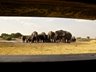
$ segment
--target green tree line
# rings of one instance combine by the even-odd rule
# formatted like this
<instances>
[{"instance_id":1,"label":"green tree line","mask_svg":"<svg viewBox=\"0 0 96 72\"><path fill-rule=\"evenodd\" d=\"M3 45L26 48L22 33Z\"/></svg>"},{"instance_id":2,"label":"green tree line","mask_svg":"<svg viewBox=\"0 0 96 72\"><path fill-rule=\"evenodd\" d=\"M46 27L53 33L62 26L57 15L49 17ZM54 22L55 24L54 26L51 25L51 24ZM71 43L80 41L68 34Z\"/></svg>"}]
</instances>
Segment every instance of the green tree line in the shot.
<instances>
[{"instance_id":1,"label":"green tree line","mask_svg":"<svg viewBox=\"0 0 96 72\"><path fill-rule=\"evenodd\" d=\"M22 34L20 33L13 33L9 34L5 33L2 33L0 37L6 40L11 40L17 38L21 38Z\"/></svg>"}]
</instances>

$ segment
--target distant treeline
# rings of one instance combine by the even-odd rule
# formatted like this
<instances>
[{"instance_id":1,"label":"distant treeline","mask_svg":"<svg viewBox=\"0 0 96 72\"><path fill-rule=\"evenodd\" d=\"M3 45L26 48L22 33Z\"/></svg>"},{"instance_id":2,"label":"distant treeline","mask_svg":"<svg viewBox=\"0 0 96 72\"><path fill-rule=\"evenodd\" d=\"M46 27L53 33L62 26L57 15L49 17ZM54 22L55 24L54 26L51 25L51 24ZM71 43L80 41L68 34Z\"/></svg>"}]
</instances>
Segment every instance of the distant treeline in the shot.
<instances>
[{"instance_id":1,"label":"distant treeline","mask_svg":"<svg viewBox=\"0 0 96 72\"><path fill-rule=\"evenodd\" d=\"M11 40L17 38L19 38L23 35L20 33L13 33L9 34L5 33L2 33L0 37L6 40Z\"/></svg>"}]
</instances>

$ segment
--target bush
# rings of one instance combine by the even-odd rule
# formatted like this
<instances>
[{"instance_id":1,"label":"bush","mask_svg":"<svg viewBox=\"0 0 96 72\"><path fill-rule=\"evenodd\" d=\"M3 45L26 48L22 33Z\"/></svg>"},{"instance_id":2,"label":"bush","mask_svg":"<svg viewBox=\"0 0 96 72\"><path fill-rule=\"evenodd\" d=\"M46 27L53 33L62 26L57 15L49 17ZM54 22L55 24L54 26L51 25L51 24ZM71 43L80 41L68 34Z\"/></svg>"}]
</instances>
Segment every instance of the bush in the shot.
<instances>
[{"instance_id":1,"label":"bush","mask_svg":"<svg viewBox=\"0 0 96 72\"><path fill-rule=\"evenodd\" d=\"M5 33L2 33L1 36L1 38L4 38L10 35L7 34Z\"/></svg>"},{"instance_id":2,"label":"bush","mask_svg":"<svg viewBox=\"0 0 96 72\"><path fill-rule=\"evenodd\" d=\"M81 37L77 37L77 39L83 39Z\"/></svg>"},{"instance_id":3,"label":"bush","mask_svg":"<svg viewBox=\"0 0 96 72\"><path fill-rule=\"evenodd\" d=\"M1 38L2 38L6 40L12 40L12 39L11 35L4 33L1 34Z\"/></svg>"},{"instance_id":4,"label":"bush","mask_svg":"<svg viewBox=\"0 0 96 72\"><path fill-rule=\"evenodd\" d=\"M3 39L8 40L12 40L12 37L10 36L5 36L7 37L3 37Z\"/></svg>"},{"instance_id":5,"label":"bush","mask_svg":"<svg viewBox=\"0 0 96 72\"><path fill-rule=\"evenodd\" d=\"M11 36L13 38L19 38L23 35L20 33L12 33Z\"/></svg>"},{"instance_id":6,"label":"bush","mask_svg":"<svg viewBox=\"0 0 96 72\"><path fill-rule=\"evenodd\" d=\"M11 37L7 37L4 39L8 40L12 40L12 38Z\"/></svg>"},{"instance_id":7,"label":"bush","mask_svg":"<svg viewBox=\"0 0 96 72\"><path fill-rule=\"evenodd\" d=\"M87 35L87 39L90 39L89 35L88 37Z\"/></svg>"},{"instance_id":8,"label":"bush","mask_svg":"<svg viewBox=\"0 0 96 72\"><path fill-rule=\"evenodd\" d=\"M15 40L15 38L21 38L22 34L20 33L13 33L9 34L3 33L1 34L1 38L2 38L6 40Z\"/></svg>"}]
</instances>

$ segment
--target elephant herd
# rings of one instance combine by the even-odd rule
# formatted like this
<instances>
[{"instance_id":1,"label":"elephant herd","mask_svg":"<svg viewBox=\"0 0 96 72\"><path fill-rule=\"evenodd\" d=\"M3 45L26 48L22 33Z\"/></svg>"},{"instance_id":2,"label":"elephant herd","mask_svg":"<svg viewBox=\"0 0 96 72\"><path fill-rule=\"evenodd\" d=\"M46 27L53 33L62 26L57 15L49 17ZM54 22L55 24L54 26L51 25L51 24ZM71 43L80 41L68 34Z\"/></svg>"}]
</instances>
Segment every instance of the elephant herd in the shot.
<instances>
[{"instance_id":1,"label":"elephant herd","mask_svg":"<svg viewBox=\"0 0 96 72\"><path fill-rule=\"evenodd\" d=\"M40 43L53 42L51 43L63 42L68 43L77 41L76 40L76 38L71 36L73 35L70 33L70 32L62 30L58 30L54 32L53 31L49 31L47 35L45 32L43 32L39 34L37 34L39 33L35 31L29 36L22 36L22 41L28 43L37 43L42 42Z\"/></svg>"}]
</instances>

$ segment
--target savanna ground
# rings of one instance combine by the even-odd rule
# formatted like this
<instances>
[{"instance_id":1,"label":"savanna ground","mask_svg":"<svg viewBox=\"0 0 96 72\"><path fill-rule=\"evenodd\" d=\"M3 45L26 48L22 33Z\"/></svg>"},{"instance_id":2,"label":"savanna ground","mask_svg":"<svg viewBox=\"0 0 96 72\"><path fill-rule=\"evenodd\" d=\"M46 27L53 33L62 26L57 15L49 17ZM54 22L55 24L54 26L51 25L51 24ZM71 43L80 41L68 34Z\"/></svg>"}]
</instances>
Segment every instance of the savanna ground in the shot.
<instances>
[{"instance_id":1,"label":"savanna ground","mask_svg":"<svg viewBox=\"0 0 96 72\"><path fill-rule=\"evenodd\" d=\"M79 41L68 44L66 43L23 43L19 41L15 42L9 42L1 40L0 41L0 55L43 55L58 54L74 54L89 53L96 53L96 40L84 41Z\"/></svg>"}]
</instances>

